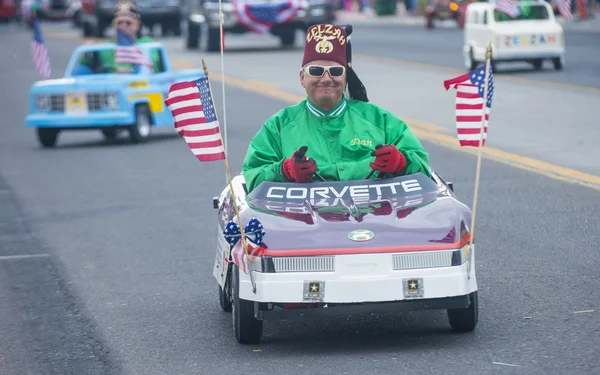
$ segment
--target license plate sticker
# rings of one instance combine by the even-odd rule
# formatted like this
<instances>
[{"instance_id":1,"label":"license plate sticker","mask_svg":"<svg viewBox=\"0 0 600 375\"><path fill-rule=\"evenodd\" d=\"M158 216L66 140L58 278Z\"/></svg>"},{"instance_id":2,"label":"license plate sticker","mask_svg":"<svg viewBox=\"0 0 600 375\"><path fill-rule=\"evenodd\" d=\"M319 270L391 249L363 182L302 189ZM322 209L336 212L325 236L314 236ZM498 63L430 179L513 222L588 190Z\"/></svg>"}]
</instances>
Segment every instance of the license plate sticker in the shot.
<instances>
[{"instance_id":1,"label":"license plate sticker","mask_svg":"<svg viewBox=\"0 0 600 375\"><path fill-rule=\"evenodd\" d=\"M65 94L66 110L65 109L66 114L77 115L88 114L88 109L87 96L85 92L70 92Z\"/></svg>"}]
</instances>

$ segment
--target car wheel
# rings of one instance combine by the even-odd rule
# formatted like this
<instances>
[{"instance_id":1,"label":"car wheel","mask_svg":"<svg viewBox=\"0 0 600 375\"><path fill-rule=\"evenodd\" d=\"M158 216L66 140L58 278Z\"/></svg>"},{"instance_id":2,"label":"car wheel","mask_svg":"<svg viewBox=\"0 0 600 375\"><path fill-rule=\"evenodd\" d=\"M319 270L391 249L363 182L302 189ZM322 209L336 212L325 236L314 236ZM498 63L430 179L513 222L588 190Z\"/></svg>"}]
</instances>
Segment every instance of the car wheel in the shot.
<instances>
[{"instance_id":1,"label":"car wheel","mask_svg":"<svg viewBox=\"0 0 600 375\"><path fill-rule=\"evenodd\" d=\"M215 52L220 51L221 46L220 33L220 29L218 28L209 28L207 37L208 37L206 49L206 51L211 52Z\"/></svg>"},{"instance_id":2,"label":"car wheel","mask_svg":"<svg viewBox=\"0 0 600 375\"><path fill-rule=\"evenodd\" d=\"M176 18L172 21L171 28L171 29L174 35L176 36L180 36L182 35L181 20L180 18Z\"/></svg>"},{"instance_id":3,"label":"car wheel","mask_svg":"<svg viewBox=\"0 0 600 375\"><path fill-rule=\"evenodd\" d=\"M553 58L552 57L552 62L555 70L562 70L564 67L565 63L564 56L559 57Z\"/></svg>"},{"instance_id":4,"label":"car wheel","mask_svg":"<svg viewBox=\"0 0 600 375\"><path fill-rule=\"evenodd\" d=\"M449 322L453 331L458 333L471 332L474 330L478 322L478 292L476 291L469 295L470 303L469 307L457 309L448 309L447 312Z\"/></svg>"},{"instance_id":5,"label":"car wheel","mask_svg":"<svg viewBox=\"0 0 600 375\"><path fill-rule=\"evenodd\" d=\"M45 148L50 148L55 146L57 142L58 136L60 131L56 129L50 128L37 128L37 135L39 143Z\"/></svg>"},{"instance_id":6,"label":"car wheel","mask_svg":"<svg viewBox=\"0 0 600 375\"><path fill-rule=\"evenodd\" d=\"M201 28L199 24L188 21L187 26L186 47L189 49L196 49L199 47L201 34Z\"/></svg>"},{"instance_id":7,"label":"car wheel","mask_svg":"<svg viewBox=\"0 0 600 375\"><path fill-rule=\"evenodd\" d=\"M129 132L132 143L141 143L146 141L149 137L151 130L152 124L152 120L151 115L149 109L147 105L137 105L135 108L136 118L136 122L133 126L129 127Z\"/></svg>"},{"instance_id":8,"label":"car wheel","mask_svg":"<svg viewBox=\"0 0 600 375\"><path fill-rule=\"evenodd\" d=\"M251 301L243 300L239 298L239 268L233 264L232 291L233 298L232 311L232 317L234 333L237 341L242 344L259 344L263 330L263 321L257 320L254 316L254 303Z\"/></svg>"},{"instance_id":9,"label":"car wheel","mask_svg":"<svg viewBox=\"0 0 600 375\"><path fill-rule=\"evenodd\" d=\"M219 299L220 305L223 311L226 312L232 312L232 303L230 299L230 297L231 289L227 287L231 284L230 283L231 278L229 276L226 281L225 285L227 289L228 293L219 285L218 287L219 291Z\"/></svg>"}]
</instances>

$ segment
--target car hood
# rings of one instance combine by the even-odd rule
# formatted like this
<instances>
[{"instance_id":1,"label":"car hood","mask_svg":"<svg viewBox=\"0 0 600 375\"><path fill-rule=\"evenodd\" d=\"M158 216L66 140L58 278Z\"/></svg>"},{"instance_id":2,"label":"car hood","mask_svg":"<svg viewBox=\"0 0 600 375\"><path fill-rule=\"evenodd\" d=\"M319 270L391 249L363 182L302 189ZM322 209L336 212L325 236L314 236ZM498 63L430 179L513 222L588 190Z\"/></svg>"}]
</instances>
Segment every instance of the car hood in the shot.
<instances>
[{"instance_id":1,"label":"car hood","mask_svg":"<svg viewBox=\"0 0 600 375\"><path fill-rule=\"evenodd\" d=\"M248 205L241 213L242 220L246 223L255 216L265 228L264 243L269 250L283 250L353 248L359 249L403 246L430 247L435 246L450 247L458 242L468 233L467 229L471 219L471 211L467 206L457 200L449 190L438 186L433 183L419 193L383 197L375 196L358 201L350 197L337 198L329 201L309 199L292 202L255 198L249 200ZM351 239L354 230L367 230L373 234L372 239L362 242Z\"/></svg>"},{"instance_id":2,"label":"car hood","mask_svg":"<svg viewBox=\"0 0 600 375\"><path fill-rule=\"evenodd\" d=\"M97 74L90 75L41 81L36 83L32 87L32 93L62 93L66 91L103 91L118 90L129 85L130 82L137 81L148 81L144 78L140 77L131 77L123 76L116 79L114 74Z\"/></svg>"}]
</instances>

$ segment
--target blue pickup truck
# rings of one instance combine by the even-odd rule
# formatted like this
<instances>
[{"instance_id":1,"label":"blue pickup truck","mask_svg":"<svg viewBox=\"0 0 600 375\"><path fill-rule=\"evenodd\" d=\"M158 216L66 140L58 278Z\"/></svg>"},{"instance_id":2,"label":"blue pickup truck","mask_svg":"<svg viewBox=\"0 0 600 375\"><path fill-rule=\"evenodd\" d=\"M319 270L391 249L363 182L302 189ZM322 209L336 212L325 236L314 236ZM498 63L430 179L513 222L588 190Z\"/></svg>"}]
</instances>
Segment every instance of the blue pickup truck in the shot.
<instances>
[{"instance_id":1,"label":"blue pickup truck","mask_svg":"<svg viewBox=\"0 0 600 375\"><path fill-rule=\"evenodd\" d=\"M54 147L61 131L88 130L100 130L106 139L113 139L124 130L128 132L132 143L146 142L153 127L173 126L173 116L164 101L171 85L177 82L193 80L204 76L203 70L174 70L161 43L143 43L138 46L153 64L152 68L143 66L134 73L116 73L114 67L102 66L101 52L116 49L116 44L105 43L82 45L75 49L70 59L63 78L38 81L31 87L29 99L29 114L25 119L26 126L36 129L39 142L44 147Z\"/></svg>"}]
</instances>

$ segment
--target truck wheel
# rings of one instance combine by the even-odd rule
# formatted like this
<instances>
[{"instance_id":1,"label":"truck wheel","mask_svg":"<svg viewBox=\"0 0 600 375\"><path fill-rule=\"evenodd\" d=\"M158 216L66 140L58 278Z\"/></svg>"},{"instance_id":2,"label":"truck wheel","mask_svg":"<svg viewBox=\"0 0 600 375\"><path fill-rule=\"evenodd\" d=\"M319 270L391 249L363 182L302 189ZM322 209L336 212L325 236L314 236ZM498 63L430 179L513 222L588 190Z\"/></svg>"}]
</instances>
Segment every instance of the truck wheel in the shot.
<instances>
[{"instance_id":1,"label":"truck wheel","mask_svg":"<svg viewBox=\"0 0 600 375\"><path fill-rule=\"evenodd\" d=\"M179 17L172 20L171 29L174 35L176 36L180 36L182 35L181 20Z\"/></svg>"},{"instance_id":2,"label":"truck wheel","mask_svg":"<svg viewBox=\"0 0 600 375\"><path fill-rule=\"evenodd\" d=\"M218 28L209 28L208 31L208 38L207 42L206 51L211 52L215 52L220 51L221 46L220 33L220 29Z\"/></svg>"},{"instance_id":3,"label":"truck wheel","mask_svg":"<svg viewBox=\"0 0 600 375\"><path fill-rule=\"evenodd\" d=\"M543 66L543 60L541 59L536 59L531 62L535 70L541 70Z\"/></svg>"},{"instance_id":4,"label":"truck wheel","mask_svg":"<svg viewBox=\"0 0 600 375\"><path fill-rule=\"evenodd\" d=\"M114 128L104 128L106 129L102 129L101 131L105 139L110 140L114 140L117 138L119 131L118 133L118 129Z\"/></svg>"},{"instance_id":5,"label":"truck wheel","mask_svg":"<svg viewBox=\"0 0 600 375\"><path fill-rule=\"evenodd\" d=\"M294 28L290 27L283 30L280 36L280 41L283 46L292 46L295 44L296 38L296 33Z\"/></svg>"},{"instance_id":6,"label":"truck wheel","mask_svg":"<svg viewBox=\"0 0 600 375\"><path fill-rule=\"evenodd\" d=\"M552 62L554 66L554 69L558 71L563 69L565 64L564 60L564 56L560 56L562 57L552 58Z\"/></svg>"},{"instance_id":7,"label":"truck wheel","mask_svg":"<svg viewBox=\"0 0 600 375\"><path fill-rule=\"evenodd\" d=\"M475 70L477 67L477 62L474 58L473 51L472 47L464 58L464 64L465 68L469 71Z\"/></svg>"},{"instance_id":8,"label":"truck wheel","mask_svg":"<svg viewBox=\"0 0 600 375\"><path fill-rule=\"evenodd\" d=\"M55 146L57 142L58 136L60 131L56 129L50 128L37 128L37 135L39 143L45 148L50 148Z\"/></svg>"},{"instance_id":9,"label":"truck wheel","mask_svg":"<svg viewBox=\"0 0 600 375\"><path fill-rule=\"evenodd\" d=\"M148 106L144 104L145 105L136 105L135 109L136 117L136 123L128 128L131 140L134 143L141 143L146 141L149 137L151 130L152 124L152 120L150 112Z\"/></svg>"},{"instance_id":10,"label":"truck wheel","mask_svg":"<svg viewBox=\"0 0 600 375\"><path fill-rule=\"evenodd\" d=\"M453 331L458 333L471 332L474 330L478 322L478 292L476 291L469 295L470 303L469 307L458 309L448 309L447 312L449 322Z\"/></svg>"},{"instance_id":11,"label":"truck wheel","mask_svg":"<svg viewBox=\"0 0 600 375\"><path fill-rule=\"evenodd\" d=\"M199 24L187 21L187 28L186 45L187 49L196 49L199 47L201 34L201 28Z\"/></svg>"},{"instance_id":12,"label":"truck wheel","mask_svg":"<svg viewBox=\"0 0 600 375\"><path fill-rule=\"evenodd\" d=\"M259 344L263 330L263 321L257 320L254 316L254 303L251 301L243 300L239 298L239 271L238 267L234 265L233 267L232 288L233 302L232 307L232 314L234 333L237 341L242 344Z\"/></svg>"}]
</instances>

